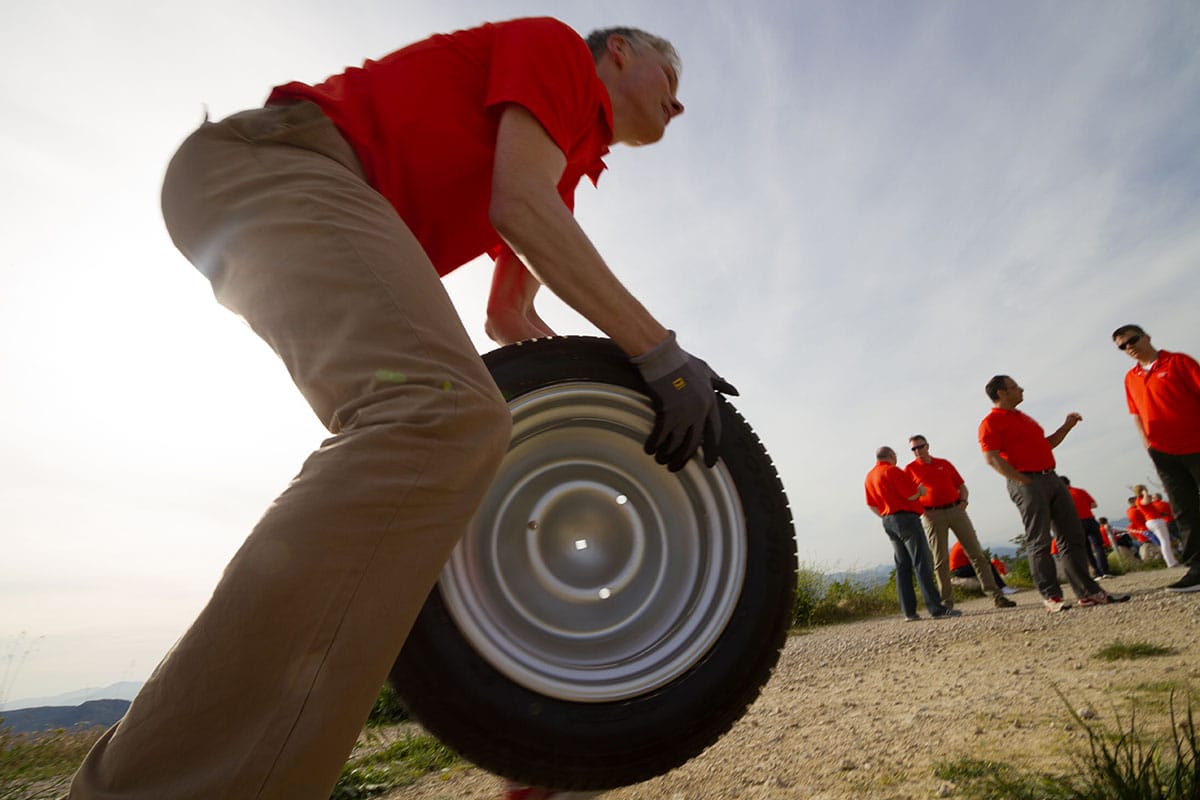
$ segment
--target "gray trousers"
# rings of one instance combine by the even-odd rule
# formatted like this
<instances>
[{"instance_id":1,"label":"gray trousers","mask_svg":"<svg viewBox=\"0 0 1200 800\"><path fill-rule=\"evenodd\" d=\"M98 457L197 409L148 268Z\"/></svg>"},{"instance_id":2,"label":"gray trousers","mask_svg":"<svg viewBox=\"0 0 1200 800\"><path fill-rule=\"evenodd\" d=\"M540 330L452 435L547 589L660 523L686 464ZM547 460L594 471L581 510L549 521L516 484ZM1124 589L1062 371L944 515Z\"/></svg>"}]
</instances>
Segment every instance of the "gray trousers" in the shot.
<instances>
[{"instance_id":1,"label":"gray trousers","mask_svg":"<svg viewBox=\"0 0 1200 800\"><path fill-rule=\"evenodd\" d=\"M1062 589L1058 580L1054 560L1050 552L1052 526L1056 535L1059 555L1067 578L1077 598L1093 595L1102 591L1089 574L1085 549L1087 545L1078 515L1066 485L1054 470L1045 473L1031 474L1032 483L1024 485L1011 481L1007 482L1009 495L1020 512L1026 534L1026 545L1032 576L1039 591L1046 598L1062 596Z\"/></svg>"},{"instance_id":2,"label":"gray trousers","mask_svg":"<svg viewBox=\"0 0 1200 800\"><path fill-rule=\"evenodd\" d=\"M465 331L431 263L411 232L384 198L367 185L353 151L314 104L303 103L240 113L218 123L206 123L183 144L168 168L161 199L168 230L182 253L210 279L217 300L246 321L278 354L298 388L332 435L311 455L283 494L270 506L226 569L205 609L157 668L122 720L99 740L75 776L69 797L78 800L326 800L419 610L496 471L510 438L510 412Z\"/></svg>"}]
</instances>

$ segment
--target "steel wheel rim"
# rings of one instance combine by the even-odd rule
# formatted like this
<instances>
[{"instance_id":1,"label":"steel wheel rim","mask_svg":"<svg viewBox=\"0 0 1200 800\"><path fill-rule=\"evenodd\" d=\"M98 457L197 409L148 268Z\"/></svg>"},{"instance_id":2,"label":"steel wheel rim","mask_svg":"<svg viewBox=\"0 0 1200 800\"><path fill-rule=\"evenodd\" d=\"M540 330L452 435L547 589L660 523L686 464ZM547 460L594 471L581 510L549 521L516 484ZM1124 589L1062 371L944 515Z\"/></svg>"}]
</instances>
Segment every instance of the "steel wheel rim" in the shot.
<instances>
[{"instance_id":1,"label":"steel wheel rim","mask_svg":"<svg viewBox=\"0 0 1200 800\"><path fill-rule=\"evenodd\" d=\"M695 461L673 474L645 455L641 448L654 420L645 396L610 384L576 382L549 386L511 401L514 427L509 450L490 489L438 583L450 614L468 642L491 665L514 682L545 696L576 702L607 702L638 696L670 683L694 665L719 637L731 617L741 591L746 556L744 516L736 488L723 462L710 470Z\"/></svg>"}]
</instances>

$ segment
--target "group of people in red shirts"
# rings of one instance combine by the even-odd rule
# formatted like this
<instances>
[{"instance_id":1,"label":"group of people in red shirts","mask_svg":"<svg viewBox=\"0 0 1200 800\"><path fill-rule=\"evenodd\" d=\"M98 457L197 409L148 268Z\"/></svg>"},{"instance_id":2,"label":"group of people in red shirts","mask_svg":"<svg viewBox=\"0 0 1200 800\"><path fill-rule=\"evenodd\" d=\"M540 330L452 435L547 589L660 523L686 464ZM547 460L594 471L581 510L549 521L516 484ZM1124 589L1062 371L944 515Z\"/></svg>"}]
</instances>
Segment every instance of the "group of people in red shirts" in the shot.
<instances>
[{"instance_id":1,"label":"group of people in red shirts","mask_svg":"<svg viewBox=\"0 0 1200 800\"><path fill-rule=\"evenodd\" d=\"M1096 581L1109 576L1105 532L1094 515L1095 499L1057 473L1053 451L1084 418L1074 411L1049 435L1036 421L1016 408L1024 399L1024 389L1008 375L995 375L984 388L994 407L979 425L978 438L986 462L1006 480L1007 490L1023 521L1031 575L1048 611L1059 612L1072 606L1064 597L1060 574L1072 588L1077 606L1088 607L1128 601L1129 595L1104 591ZM1200 366L1188 355L1154 349L1149 335L1138 325L1123 325L1112 334L1117 347L1137 360L1124 379L1128 409L1170 500L1169 504L1139 485L1130 503L1131 530L1157 539L1168 567L1186 565L1188 573L1165 588L1173 592L1200 592L1200 536L1195 535L1200 517ZM915 576L932 617L941 617L952 604L950 577L953 566L946 548L947 531L953 529L968 563L999 607L1011 606L983 554L966 512L967 488L950 462L930 457L925 436L910 437L915 461L901 471L891 447L880 447L865 484L867 506L880 518L894 547L901 610L907 619L917 618L910 576ZM1174 541L1182 544L1177 560ZM915 535L922 526L926 536Z\"/></svg>"},{"instance_id":2,"label":"group of people in red shirts","mask_svg":"<svg viewBox=\"0 0 1200 800\"><path fill-rule=\"evenodd\" d=\"M1133 486L1134 494L1127 499L1126 515L1129 524L1125 531L1137 546L1149 543L1157 546L1164 561L1169 568L1179 564L1176 546L1180 541L1177 524L1169 502L1163 499L1162 493L1151 493L1145 485Z\"/></svg>"}]
</instances>

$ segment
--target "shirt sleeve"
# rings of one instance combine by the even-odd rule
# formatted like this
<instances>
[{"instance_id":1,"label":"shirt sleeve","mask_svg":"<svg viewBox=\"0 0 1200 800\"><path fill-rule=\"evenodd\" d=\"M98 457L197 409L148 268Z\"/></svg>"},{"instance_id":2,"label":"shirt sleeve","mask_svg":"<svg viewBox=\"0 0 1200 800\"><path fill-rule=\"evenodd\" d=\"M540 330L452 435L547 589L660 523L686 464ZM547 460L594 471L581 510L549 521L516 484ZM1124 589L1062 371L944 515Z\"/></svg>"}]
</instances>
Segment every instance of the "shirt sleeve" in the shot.
<instances>
[{"instance_id":1,"label":"shirt sleeve","mask_svg":"<svg viewBox=\"0 0 1200 800\"><path fill-rule=\"evenodd\" d=\"M588 85L594 80L595 65L587 45L575 31L557 20L546 18L520 20L505 26L495 40L485 104L490 108L513 102L527 109L539 122L562 152L568 157L581 135L594 123L595 104L589 93L579 91L579 87Z\"/></svg>"},{"instance_id":2,"label":"shirt sleeve","mask_svg":"<svg viewBox=\"0 0 1200 800\"><path fill-rule=\"evenodd\" d=\"M982 452L999 451L1003 450L998 434L993 428L991 424L991 415L989 414L980 424L978 431L978 437Z\"/></svg>"}]
</instances>

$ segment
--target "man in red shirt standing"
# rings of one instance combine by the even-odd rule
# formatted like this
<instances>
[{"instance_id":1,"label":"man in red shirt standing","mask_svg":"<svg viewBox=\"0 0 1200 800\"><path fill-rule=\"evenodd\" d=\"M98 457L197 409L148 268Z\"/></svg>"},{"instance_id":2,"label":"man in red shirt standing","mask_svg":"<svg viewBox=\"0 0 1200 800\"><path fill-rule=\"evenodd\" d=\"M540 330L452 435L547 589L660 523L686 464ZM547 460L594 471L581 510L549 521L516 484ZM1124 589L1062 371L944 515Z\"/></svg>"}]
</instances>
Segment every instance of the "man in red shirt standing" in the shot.
<instances>
[{"instance_id":1,"label":"man in red shirt standing","mask_svg":"<svg viewBox=\"0 0 1200 800\"><path fill-rule=\"evenodd\" d=\"M923 509L918 499L926 492L907 473L896 466L897 461L895 452L891 447L883 446L876 451L877 463L866 476L864 488L867 506L882 520L883 527L893 546L897 589L901 611L907 621L919 620L913 586L914 573L928 612L934 619L960 615L962 613L941 603L933 577L930 551L921 526L918 521Z\"/></svg>"},{"instance_id":2,"label":"man in red shirt standing","mask_svg":"<svg viewBox=\"0 0 1200 800\"><path fill-rule=\"evenodd\" d=\"M1102 532L1093 512L1097 505L1093 497L1085 490L1072 486L1067 476L1060 476L1067 487L1072 499L1086 539L1088 560L1096 578L1111 578Z\"/></svg>"},{"instance_id":3,"label":"man in red shirt standing","mask_svg":"<svg viewBox=\"0 0 1200 800\"><path fill-rule=\"evenodd\" d=\"M1023 389L1008 375L996 375L986 385L985 390L994 407L979 425L979 440L986 462L1007 480L1008 493L1021 514L1026 533L1026 545L1032 576L1048 610L1056 613L1070 606L1064 601L1051 552L1051 525L1055 529L1058 548L1065 572L1080 605L1085 607L1129 600L1129 596L1105 593L1088 574L1083 531L1067 488L1055 471L1055 461L1052 451L1083 418L1073 411L1055 432L1048 436L1036 421L1016 409L1023 400Z\"/></svg>"},{"instance_id":4,"label":"man in red shirt standing","mask_svg":"<svg viewBox=\"0 0 1200 800\"><path fill-rule=\"evenodd\" d=\"M1014 602L1006 597L993 578L988 560L983 552L972 523L966 511L968 491L964 481L950 461L932 457L926 437L918 434L909 438L910 448L916 457L904 469L916 482L927 490L919 499L922 509L921 521L932 553L934 570L940 588L942 605L953 607L953 593L948 547L950 530L952 530L974 569L984 591L992 595L996 607L1004 608L1016 606Z\"/></svg>"},{"instance_id":5,"label":"man in red shirt standing","mask_svg":"<svg viewBox=\"0 0 1200 800\"><path fill-rule=\"evenodd\" d=\"M534 293L542 283L617 343L641 373L657 414L646 452L676 471L702 450L705 465L716 464L720 436L717 391L732 391L703 362L689 355L615 276L572 216L574 191L581 178L597 179L610 145L656 143L683 107L676 97L680 62L669 42L633 28L610 28L584 38L556 19L517 19L430 38L311 86L295 82L274 88L265 107L204 124L182 144L167 170L162 193L163 216L175 245L208 280L217 300L245 320L277 353L330 435L266 512L224 573L206 608L155 671L124 717L91 751L72 783L72 800L230 798L326 799L421 606L495 474L510 441L510 411L456 313L439 277L485 253L495 258L486 332L500 344L552 334L533 309Z\"/></svg>"},{"instance_id":6,"label":"man in red shirt standing","mask_svg":"<svg viewBox=\"0 0 1200 800\"><path fill-rule=\"evenodd\" d=\"M1171 592L1200 592L1200 439L1200 365L1187 354L1155 349L1149 335L1140 326L1129 324L1115 330L1112 336L1116 346L1138 362L1126 373L1124 383L1128 409L1133 416L1139 435L1159 475L1173 511L1182 546L1181 562L1188 570L1184 577L1167 587Z\"/></svg>"}]
</instances>

